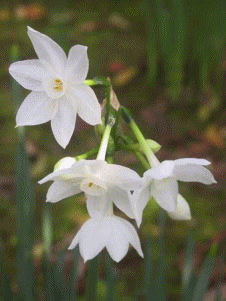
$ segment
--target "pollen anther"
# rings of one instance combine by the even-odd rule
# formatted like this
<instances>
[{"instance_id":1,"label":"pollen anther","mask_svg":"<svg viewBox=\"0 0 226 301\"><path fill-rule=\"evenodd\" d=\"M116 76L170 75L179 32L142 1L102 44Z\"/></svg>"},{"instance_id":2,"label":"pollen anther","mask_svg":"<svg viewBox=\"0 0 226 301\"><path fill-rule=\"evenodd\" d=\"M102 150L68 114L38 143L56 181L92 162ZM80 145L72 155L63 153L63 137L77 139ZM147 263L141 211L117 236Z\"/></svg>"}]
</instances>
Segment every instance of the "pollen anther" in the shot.
<instances>
[{"instance_id":1,"label":"pollen anther","mask_svg":"<svg viewBox=\"0 0 226 301\"><path fill-rule=\"evenodd\" d=\"M63 89L63 82L59 79L55 79L54 81L54 85L53 89L57 91L62 91Z\"/></svg>"}]
</instances>

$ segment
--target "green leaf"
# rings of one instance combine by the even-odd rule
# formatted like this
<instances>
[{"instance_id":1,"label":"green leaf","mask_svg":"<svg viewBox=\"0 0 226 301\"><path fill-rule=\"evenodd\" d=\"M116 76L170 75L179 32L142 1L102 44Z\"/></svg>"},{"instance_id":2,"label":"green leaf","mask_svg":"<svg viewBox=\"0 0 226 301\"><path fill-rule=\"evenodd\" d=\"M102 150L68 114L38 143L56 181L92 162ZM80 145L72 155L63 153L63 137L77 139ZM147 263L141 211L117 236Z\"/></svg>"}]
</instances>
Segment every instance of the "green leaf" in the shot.
<instances>
[{"instance_id":1,"label":"green leaf","mask_svg":"<svg viewBox=\"0 0 226 301\"><path fill-rule=\"evenodd\" d=\"M68 300L68 293L66 289L65 274L64 275L65 261L65 251L61 251L58 255L57 262L55 265L54 270L55 290L55 297L56 301L61 300L61 301Z\"/></svg>"},{"instance_id":2,"label":"green leaf","mask_svg":"<svg viewBox=\"0 0 226 301\"><path fill-rule=\"evenodd\" d=\"M97 299L97 289L98 275L98 271L99 255L90 261L88 268L88 272L87 287L86 300L89 301L96 301Z\"/></svg>"},{"instance_id":3,"label":"green leaf","mask_svg":"<svg viewBox=\"0 0 226 301\"><path fill-rule=\"evenodd\" d=\"M156 39L157 28L152 11L152 7L151 2L152 1L146 0L143 1L144 5L144 15L146 20L147 36L147 47L148 67L148 79L151 86L154 86L156 82L157 70L157 62L158 58L157 49L157 37Z\"/></svg>"},{"instance_id":4,"label":"green leaf","mask_svg":"<svg viewBox=\"0 0 226 301\"><path fill-rule=\"evenodd\" d=\"M55 301L55 291L54 272L54 267L52 263L50 261L49 257L46 256L46 253L43 258L42 268L43 272L44 280L44 285L45 299L49 301Z\"/></svg>"},{"instance_id":5,"label":"green leaf","mask_svg":"<svg viewBox=\"0 0 226 301\"><path fill-rule=\"evenodd\" d=\"M164 301L166 300L166 264L165 260L166 254L165 255L164 236L164 229L166 220L166 216L164 210L160 209L159 223L160 227L159 247L159 253L160 255L158 260L157 275L156 283L157 293L158 298L155 300Z\"/></svg>"},{"instance_id":6,"label":"green leaf","mask_svg":"<svg viewBox=\"0 0 226 301\"><path fill-rule=\"evenodd\" d=\"M0 241L0 276L1 274L0 281L1 285L0 285L2 296L2 300L4 301L13 300L13 294L11 288L10 281L6 270L5 263L4 248L3 243L4 242Z\"/></svg>"},{"instance_id":7,"label":"green leaf","mask_svg":"<svg viewBox=\"0 0 226 301\"><path fill-rule=\"evenodd\" d=\"M34 229L34 219L35 203L33 186L30 174L30 169L28 157L25 150L25 132L23 127L17 128L19 142L18 143L16 161L16 191L17 213L17 233L18 239L17 254L17 268L18 280L24 300L31 301L35 298L33 292L34 288L34 282L32 260L33 233ZM16 105L18 106L22 99L21 98L22 92L20 87L12 78L11 83L12 92ZM11 61L18 60L18 48L14 45L11 50Z\"/></svg>"},{"instance_id":8,"label":"green leaf","mask_svg":"<svg viewBox=\"0 0 226 301\"><path fill-rule=\"evenodd\" d=\"M50 256L51 252L51 248L53 236L52 222L51 205L52 204L44 203L43 207L42 222L42 233L44 245L44 249L47 256L47 257Z\"/></svg>"},{"instance_id":9,"label":"green leaf","mask_svg":"<svg viewBox=\"0 0 226 301\"><path fill-rule=\"evenodd\" d=\"M215 244L213 244L210 250L208 255L205 260L201 271L199 275L192 300L195 301L199 301L203 299L205 293L206 293L214 265L217 253L218 246Z\"/></svg>"},{"instance_id":10,"label":"green leaf","mask_svg":"<svg viewBox=\"0 0 226 301\"><path fill-rule=\"evenodd\" d=\"M144 255L145 274L145 286L147 294L147 301L153 301L157 300L156 292L153 274L153 269L152 250L152 239L150 235L147 238L145 254Z\"/></svg>"},{"instance_id":11,"label":"green leaf","mask_svg":"<svg viewBox=\"0 0 226 301\"><path fill-rule=\"evenodd\" d=\"M183 265L182 276L182 282L183 290L185 291L189 283L192 276L193 268L193 262L195 247L195 242L194 235L192 234L190 234L187 240L187 243L185 251L185 257Z\"/></svg>"},{"instance_id":12,"label":"green leaf","mask_svg":"<svg viewBox=\"0 0 226 301\"><path fill-rule=\"evenodd\" d=\"M113 301L117 298L115 297L116 295L115 291L117 276L117 271L115 266L112 260L108 254L106 252L106 266L107 272L106 276L107 288L107 295L106 300L109 301Z\"/></svg>"},{"instance_id":13,"label":"green leaf","mask_svg":"<svg viewBox=\"0 0 226 301\"><path fill-rule=\"evenodd\" d=\"M220 257L220 270L218 284L217 286L216 297L215 301L222 301L221 288L224 278L224 254L222 253Z\"/></svg>"},{"instance_id":14,"label":"green leaf","mask_svg":"<svg viewBox=\"0 0 226 301\"><path fill-rule=\"evenodd\" d=\"M75 284L77 287L78 283L77 284L78 270L79 250L78 246L71 251L73 256L73 262L71 272L71 278L69 282L70 286L70 300L72 301L76 301L77 297L76 291L75 288Z\"/></svg>"}]
</instances>

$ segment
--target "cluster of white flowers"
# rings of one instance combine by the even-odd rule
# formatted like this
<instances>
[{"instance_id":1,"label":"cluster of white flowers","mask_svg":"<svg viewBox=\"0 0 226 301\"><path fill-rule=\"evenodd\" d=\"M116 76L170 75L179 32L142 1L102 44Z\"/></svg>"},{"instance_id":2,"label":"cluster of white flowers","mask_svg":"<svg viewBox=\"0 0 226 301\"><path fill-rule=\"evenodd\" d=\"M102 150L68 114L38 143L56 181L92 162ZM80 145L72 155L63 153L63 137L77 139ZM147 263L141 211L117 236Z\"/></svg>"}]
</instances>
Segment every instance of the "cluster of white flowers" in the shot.
<instances>
[{"instance_id":1,"label":"cluster of white flowers","mask_svg":"<svg viewBox=\"0 0 226 301\"><path fill-rule=\"evenodd\" d=\"M107 163L105 158L112 125L110 123L106 125L99 151L96 160L85 160L77 161L73 158L66 158L58 164L56 170L38 183L42 184L48 181L53 181L47 193L47 202L57 202L68 197L81 193L85 194L87 210L90 217L80 229L69 247L71 249L78 245L82 256L85 261L93 258L105 247L112 258L118 263L126 254L130 244L135 248L139 255L143 257L140 241L137 232L130 222L120 217L114 215L113 204L130 218L135 220L139 228L142 221L143 210L152 197L172 218L187 220L191 218L190 208L185 199L179 194L177 181L198 182L209 184L216 183L211 173L205 166L211 163L206 160L190 158L159 162L153 153L147 143L143 151L151 167L140 177L135 171L123 166ZM17 126L41 124L50 120L53 133L58 143L65 148L69 142L75 128L76 114L78 113L83 120L92 125L101 124L101 107L92 89L84 83L88 70L88 64L87 47L78 45L72 47L67 58L64 52L52 39L28 27L28 35L33 45L39 59L22 61L11 64L9 72L23 87L32 91L25 99L18 110L16 118Z\"/></svg>"}]
</instances>

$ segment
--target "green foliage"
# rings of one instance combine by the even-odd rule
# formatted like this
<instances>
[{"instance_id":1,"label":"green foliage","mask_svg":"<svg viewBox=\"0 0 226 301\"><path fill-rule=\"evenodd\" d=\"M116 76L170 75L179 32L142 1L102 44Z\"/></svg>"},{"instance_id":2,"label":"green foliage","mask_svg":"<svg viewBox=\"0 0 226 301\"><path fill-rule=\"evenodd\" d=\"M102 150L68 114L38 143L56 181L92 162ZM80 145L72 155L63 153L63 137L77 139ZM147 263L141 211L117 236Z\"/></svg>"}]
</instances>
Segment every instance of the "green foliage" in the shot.
<instances>
[{"instance_id":1,"label":"green foliage","mask_svg":"<svg viewBox=\"0 0 226 301\"><path fill-rule=\"evenodd\" d=\"M33 235L34 225L34 215L35 203L33 186L30 175L30 170L28 157L25 148L25 131L23 127L19 127L18 130L18 142L16 162L16 189L17 215L17 235L18 239L17 252L17 265L18 279L24 300L30 301L34 300L34 282L32 260ZM12 79L12 87L13 97L17 106L18 106L21 100L22 91L20 86ZM18 60L18 48L13 45L11 53L11 61Z\"/></svg>"}]
</instances>

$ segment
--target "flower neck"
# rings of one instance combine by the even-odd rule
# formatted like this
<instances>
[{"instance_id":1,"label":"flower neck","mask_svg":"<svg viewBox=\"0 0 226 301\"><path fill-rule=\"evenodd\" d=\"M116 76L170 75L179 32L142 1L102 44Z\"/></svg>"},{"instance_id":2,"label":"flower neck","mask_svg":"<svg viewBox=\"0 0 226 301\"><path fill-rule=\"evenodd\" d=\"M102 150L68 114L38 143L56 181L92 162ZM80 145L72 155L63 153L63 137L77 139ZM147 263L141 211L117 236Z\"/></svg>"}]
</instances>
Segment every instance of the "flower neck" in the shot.
<instances>
[{"instance_id":1,"label":"flower neck","mask_svg":"<svg viewBox=\"0 0 226 301\"><path fill-rule=\"evenodd\" d=\"M130 122L130 126L139 143L141 148L147 159L150 165L150 167L153 167L159 164L159 161L152 151L151 149L139 128L133 119L131 117Z\"/></svg>"},{"instance_id":2,"label":"flower neck","mask_svg":"<svg viewBox=\"0 0 226 301\"><path fill-rule=\"evenodd\" d=\"M110 136L111 130L114 124L115 120L113 117L110 117L106 126L104 132L101 142L100 146L96 159L99 160L105 160L106 152L107 152L107 148Z\"/></svg>"}]
</instances>

